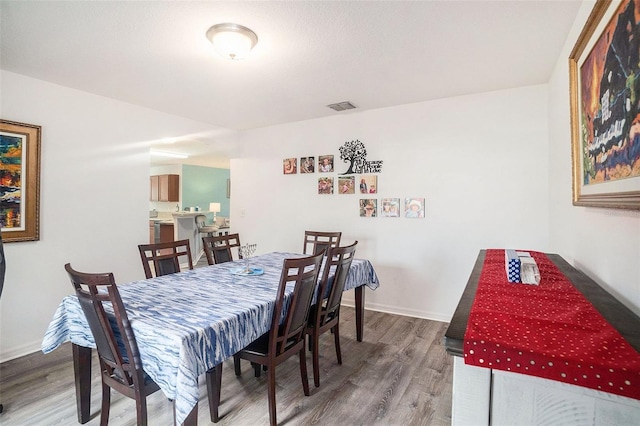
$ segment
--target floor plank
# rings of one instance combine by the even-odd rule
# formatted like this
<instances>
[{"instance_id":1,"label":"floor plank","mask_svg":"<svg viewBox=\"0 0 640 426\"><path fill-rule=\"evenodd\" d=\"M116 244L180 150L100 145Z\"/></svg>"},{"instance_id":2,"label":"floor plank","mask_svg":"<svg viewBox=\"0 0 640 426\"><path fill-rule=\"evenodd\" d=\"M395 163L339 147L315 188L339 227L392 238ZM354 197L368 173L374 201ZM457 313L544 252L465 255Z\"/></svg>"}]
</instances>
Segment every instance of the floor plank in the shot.
<instances>
[{"instance_id":1,"label":"floor plank","mask_svg":"<svg viewBox=\"0 0 640 426\"><path fill-rule=\"evenodd\" d=\"M304 396L300 379L298 359L294 357L278 367L276 399L279 425L449 425L451 421L452 362L442 343L447 324L438 322L371 311L365 313L364 342L357 342L355 338L355 312L353 308L342 307L340 329L343 364L338 366L331 334L322 335L320 344L321 387L314 388L310 353L307 359L311 393L309 397ZM5 406L0 421L3 426L44 425L78 425L76 418L75 393L70 345L66 344L49 354L36 353L0 364L0 402ZM256 380L249 364L243 361L243 376L235 377L232 360L226 360L224 366L219 426L269 424L266 388L266 374ZM135 403L113 392L109 424L115 426L135 426ZM160 391L148 398L150 425L173 425L172 404ZM100 394L97 359L94 355L92 395L92 418L86 425L99 426ZM210 424L204 376L200 382L199 425Z\"/></svg>"}]
</instances>

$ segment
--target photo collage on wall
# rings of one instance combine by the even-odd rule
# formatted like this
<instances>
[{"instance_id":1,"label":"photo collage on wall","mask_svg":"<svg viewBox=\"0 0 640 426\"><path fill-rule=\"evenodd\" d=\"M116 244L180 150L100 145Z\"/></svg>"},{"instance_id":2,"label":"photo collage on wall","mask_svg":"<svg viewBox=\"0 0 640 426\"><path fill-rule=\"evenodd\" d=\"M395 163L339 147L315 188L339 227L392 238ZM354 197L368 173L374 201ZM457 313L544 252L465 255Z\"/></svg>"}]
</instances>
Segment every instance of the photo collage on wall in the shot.
<instances>
[{"instance_id":1,"label":"photo collage on wall","mask_svg":"<svg viewBox=\"0 0 640 426\"><path fill-rule=\"evenodd\" d=\"M358 140L345 143L341 150L341 159L352 160L345 174L327 176L326 173L335 173L334 162L334 155L326 155L283 158L283 171L284 175L297 174L309 174L318 173L317 186L317 195L331 195L336 194L343 195L360 194L361 196L368 195L368 197L359 198L358 209L360 217L407 218L425 218L425 198L421 197L402 198L370 198L371 194L379 194L378 177L375 173L381 173L382 161L365 161L366 151L363 144ZM365 152L357 161L353 161L361 152Z\"/></svg>"}]
</instances>

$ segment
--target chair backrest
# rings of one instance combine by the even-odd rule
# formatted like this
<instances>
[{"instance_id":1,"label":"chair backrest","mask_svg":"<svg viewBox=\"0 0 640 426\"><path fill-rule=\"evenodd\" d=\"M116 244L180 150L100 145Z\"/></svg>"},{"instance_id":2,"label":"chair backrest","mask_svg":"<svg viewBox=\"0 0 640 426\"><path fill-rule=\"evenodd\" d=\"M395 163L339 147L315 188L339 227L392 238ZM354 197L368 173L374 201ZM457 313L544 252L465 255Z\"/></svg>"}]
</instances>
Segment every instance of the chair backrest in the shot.
<instances>
[{"instance_id":1,"label":"chair backrest","mask_svg":"<svg viewBox=\"0 0 640 426\"><path fill-rule=\"evenodd\" d=\"M65 267L80 303L94 338L101 363L111 377L127 386L137 386L141 387L144 383L144 373L136 340L112 273L84 273L75 271L68 262ZM104 307L105 302L110 303L113 311L113 317L107 314Z\"/></svg>"},{"instance_id":2,"label":"chair backrest","mask_svg":"<svg viewBox=\"0 0 640 426\"><path fill-rule=\"evenodd\" d=\"M203 227L205 226L206 220L206 215L200 214L201 215L196 215L195 218L196 225L199 230Z\"/></svg>"},{"instance_id":3,"label":"chair backrest","mask_svg":"<svg viewBox=\"0 0 640 426\"><path fill-rule=\"evenodd\" d=\"M320 253L308 257L288 259L284 260L276 301L273 313L269 341L269 353L275 356L284 352L287 347L300 341L305 338L306 328L312 299L317 287L319 270L324 254ZM283 307L284 305L287 285L293 285L293 292L289 300L289 306L285 318L281 321Z\"/></svg>"},{"instance_id":4,"label":"chair backrest","mask_svg":"<svg viewBox=\"0 0 640 426\"><path fill-rule=\"evenodd\" d=\"M329 232L309 231L305 231L305 237L303 249L303 254L317 254L323 251L327 252L330 247L335 247L339 246L341 237L341 232ZM312 249L308 251L309 247Z\"/></svg>"},{"instance_id":5,"label":"chair backrest","mask_svg":"<svg viewBox=\"0 0 640 426\"><path fill-rule=\"evenodd\" d=\"M353 259L355 255L356 248L358 241L348 246L331 248L328 253L326 259L316 298L317 306L322 308L316 309L316 327L319 327L335 317L339 309L346 279ZM326 304L322 305L325 298Z\"/></svg>"},{"instance_id":6,"label":"chair backrest","mask_svg":"<svg viewBox=\"0 0 640 426\"><path fill-rule=\"evenodd\" d=\"M233 254L231 249L237 247L241 246L238 233L233 234L209 237L202 237L203 244L208 264L210 265L233 261ZM242 258L240 251L237 257Z\"/></svg>"},{"instance_id":7,"label":"chair backrest","mask_svg":"<svg viewBox=\"0 0 640 426\"><path fill-rule=\"evenodd\" d=\"M180 272L180 259L185 256L188 263L188 269L193 269L193 265L190 248L189 239L183 240L157 243L153 244L143 244L138 246L146 278L151 278L154 276L150 266L152 263L155 276L160 276Z\"/></svg>"}]
</instances>

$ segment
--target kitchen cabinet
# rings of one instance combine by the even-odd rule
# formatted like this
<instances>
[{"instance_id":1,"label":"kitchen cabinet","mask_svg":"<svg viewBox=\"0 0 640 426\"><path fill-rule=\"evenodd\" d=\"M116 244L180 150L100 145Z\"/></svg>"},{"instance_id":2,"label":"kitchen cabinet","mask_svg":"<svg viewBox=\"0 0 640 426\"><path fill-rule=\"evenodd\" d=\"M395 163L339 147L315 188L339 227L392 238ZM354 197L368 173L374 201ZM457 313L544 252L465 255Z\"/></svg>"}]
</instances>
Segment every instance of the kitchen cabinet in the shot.
<instances>
[{"instance_id":1,"label":"kitchen cabinet","mask_svg":"<svg viewBox=\"0 0 640 426\"><path fill-rule=\"evenodd\" d=\"M161 220L149 220L149 242L152 244L156 243L171 242L175 240L174 231L174 222L170 219L165 219Z\"/></svg>"},{"instance_id":2,"label":"kitchen cabinet","mask_svg":"<svg viewBox=\"0 0 640 426\"><path fill-rule=\"evenodd\" d=\"M161 223L160 226L160 231L159 242L170 242L174 241L174 227L173 223Z\"/></svg>"},{"instance_id":3,"label":"kitchen cabinet","mask_svg":"<svg viewBox=\"0 0 640 426\"><path fill-rule=\"evenodd\" d=\"M179 175L168 174L164 175L160 175L150 176L150 201L154 201L175 202L179 201Z\"/></svg>"}]
</instances>

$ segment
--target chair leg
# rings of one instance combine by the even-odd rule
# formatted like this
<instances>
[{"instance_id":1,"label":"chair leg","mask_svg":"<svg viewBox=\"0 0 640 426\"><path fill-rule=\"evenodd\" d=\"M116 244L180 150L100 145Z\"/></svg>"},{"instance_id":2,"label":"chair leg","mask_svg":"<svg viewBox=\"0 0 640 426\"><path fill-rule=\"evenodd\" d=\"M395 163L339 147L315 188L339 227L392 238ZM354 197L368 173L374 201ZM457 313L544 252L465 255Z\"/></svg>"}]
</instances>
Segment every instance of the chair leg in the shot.
<instances>
[{"instance_id":1,"label":"chair leg","mask_svg":"<svg viewBox=\"0 0 640 426\"><path fill-rule=\"evenodd\" d=\"M137 425L142 426L147 426L147 412L146 397L140 395L136 400L137 421Z\"/></svg>"},{"instance_id":2,"label":"chair leg","mask_svg":"<svg viewBox=\"0 0 640 426\"><path fill-rule=\"evenodd\" d=\"M236 353L234 356L234 367L236 377L241 375L241 371L240 358Z\"/></svg>"},{"instance_id":3,"label":"chair leg","mask_svg":"<svg viewBox=\"0 0 640 426\"><path fill-rule=\"evenodd\" d=\"M335 326L331 329L334 331L334 335L335 347L338 364L342 365L341 351L340 346L339 329L339 325L337 322Z\"/></svg>"},{"instance_id":4,"label":"chair leg","mask_svg":"<svg viewBox=\"0 0 640 426\"><path fill-rule=\"evenodd\" d=\"M259 378L261 375L261 365L257 363L252 363L252 365L254 369L254 374L256 378Z\"/></svg>"},{"instance_id":5,"label":"chair leg","mask_svg":"<svg viewBox=\"0 0 640 426\"><path fill-rule=\"evenodd\" d=\"M319 333L315 329L310 341L313 341L312 346L313 346L312 355L313 365L314 383L315 387L320 387L319 368Z\"/></svg>"},{"instance_id":6,"label":"chair leg","mask_svg":"<svg viewBox=\"0 0 640 426\"><path fill-rule=\"evenodd\" d=\"M303 388L305 396L309 396L310 392L309 389L307 369L306 360L306 354L305 347L303 344L299 353L300 363L300 369Z\"/></svg>"},{"instance_id":7,"label":"chair leg","mask_svg":"<svg viewBox=\"0 0 640 426\"><path fill-rule=\"evenodd\" d=\"M211 421L216 424L219 420L219 409L221 393L222 368L224 364L220 363L213 368L207 371L206 376L207 389L208 395L210 414Z\"/></svg>"},{"instance_id":8,"label":"chair leg","mask_svg":"<svg viewBox=\"0 0 640 426\"><path fill-rule=\"evenodd\" d=\"M101 409L100 426L107 426L109 417L110 405L110 387L103 383L102 386L102 404Z\"/></svg>"},{"instance_id":9,"label":"chair leg","mask_svg":"<svg viewBox=\"0 0 640 426\"><path fill-rule=\"evenodd\" d=\"M268 369L268 396L269 412L270 422L271 426L277 426L276 413L276 407L275 390L276 392L275 383L275 369L273 365L272 368Z\"/></svg>"}]
</instances>

